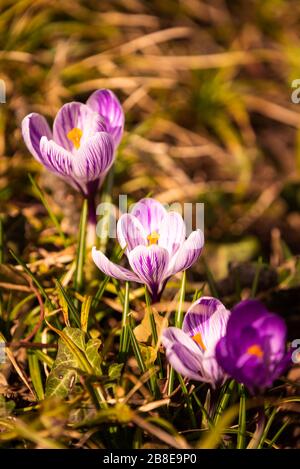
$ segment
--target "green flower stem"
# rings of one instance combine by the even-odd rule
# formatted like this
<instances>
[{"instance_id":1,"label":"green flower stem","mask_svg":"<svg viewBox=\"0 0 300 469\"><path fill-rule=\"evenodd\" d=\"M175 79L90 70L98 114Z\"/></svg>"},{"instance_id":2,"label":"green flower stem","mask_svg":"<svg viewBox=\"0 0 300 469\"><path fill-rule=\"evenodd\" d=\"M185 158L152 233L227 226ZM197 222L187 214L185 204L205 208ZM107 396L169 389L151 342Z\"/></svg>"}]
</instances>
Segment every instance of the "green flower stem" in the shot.
<instances>
[{"instance_id":1,"label":"green flower stem","mask_svg":"<svg viewBox=\"0 0 300 469\"><path fill-rule=\"evenodd\" d=\"M158 347L158 337L156 325L155 320L151 306L151 302L149 294L146 285L145 288L145 292L146 306L149 317L151 331L152 339L154 347ZM163 379L163 367L161 357L159 350L157 350L157 359L159 367L159 377Z\"/></svg>"},{"instance_id":2,"label":"green flower stem","mask_svg":"<svg viewBox=\"0 0 300 469\"><path fill-rule=\"evenodd\" d=\"M86 231L88 215L88 200L84 198L82 209L80 222L79 235L77 254L76 261L76 265L74 281L74 289L78 292L82 291L84 279L84 268L86 245Z\"/></svg>"},{"instance_id":3,"label":"green flower stem","mask_svg":"<svg viewBox=\"0 0 300 469\"><path fill-rule=\"evenodd\" d=\"M186 281L186 272L185 270L182 274L182 275L179 300L178 307L176 311L175 318L175 326L179 328L183 327L182 326L183 318L183 304L185 299ZM174 385L175 374L174 369L170 366L170 370L168 386L168 395L171 395L173 391Z\"/></svg>"}]
</instances>

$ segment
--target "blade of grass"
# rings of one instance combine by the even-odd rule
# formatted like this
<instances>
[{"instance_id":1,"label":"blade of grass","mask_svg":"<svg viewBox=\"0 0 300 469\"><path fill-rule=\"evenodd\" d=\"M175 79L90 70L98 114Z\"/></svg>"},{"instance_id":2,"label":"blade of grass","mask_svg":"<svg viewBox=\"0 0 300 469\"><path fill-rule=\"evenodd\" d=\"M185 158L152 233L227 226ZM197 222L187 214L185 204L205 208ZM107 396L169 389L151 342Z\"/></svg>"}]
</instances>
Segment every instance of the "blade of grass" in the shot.
<instances>
[{"instance_id":1,"label":"blade of grass","mask_svg":"<svg viewBox=\"0 0 300 469\"><path fill-rule=\"evenodd\" d=\"M131 342L132 348L139 367L141 372L141 373L145 373L147 370L140 350L139 345L135 336L131 328L127 328Z\"/></svg>"},{"instance_id":2,"label":"blade of grass","mask_svg":"<svg viewBox=\"0 0 300 469\"><path fill-rule=\"evenodd\" d=\"M281 427L276 433L272 439L268 444L268 447L271 448L273 446L285 429L291 422L290 418L289 420L288 418ZM267 439L265 439L265 442L267 442Z\"/></svg>"},{"instance_id":3,"label":"blade of grass","mask_svg":"<svg viewBox=\"0 0 300 469\"><path fill-rule=\"evenodd\" d=\"M212 274L204 258L203 257L203 261L206 273L207 279L210 289L212 296L219 298L219 295L217 290L216 283Z\"/></svg>"},{"instance_id":4,"label":"blade of grass","mask_svg":"<svg viewBox=\"0 0 300 469\"><path fill-rule=\"evenodd\" d=\"M45 208L50 218L57 230L57 231L61 238L64 247L67 247L67 241L64 234L62 230L59 222L57 218L53 212L48 202L46 197L44 196L43 192L37 183L34 179L30 173L28 176L33 187Z\"/></svg>"},{"instance_id":5,"label":"blade of grass","mask_svg":"<svg viewBox=\"0 0 300 469\"><path fill-rule=\"evenodd\" d=\"M178 376L182 391L185 398L189 414L192 427L192 428L196 428L197 426L197 424L194 411L193 412L193 407L191 397L188 392L186 385L181 375L179 373Z\"/></svg>"},{"instance_id":6,"label":"blade of grass","mask_svg":"<svg viewBox=\"0 0 300 469\"><path fill-rule=\"evenodd\" d=\"M223 387L222 392L220 396L219 402L216 409L214 419L215 426L218 422L223 412L224 412L228 405L230 399L235 387L236 382L233 380L228 381Z\"/></svg>"},{"instance_id":7,"label":"blade of grass","mask_svg":"<svg viewBox=\"0 0 300 469\"><path fill-rule=\"evenodd\" d=\"M39 401L44 399L44 390L42 381L41 372L39 364L39 360L34 350L29 350L27 351L29 370L30 376L35 392Z\"/></svg>"},{"instance_id":8,"label":"blade of grass","mask_svg":"<svg viewBox=\"0 0 300 469\"><path fill-rule=\"evenodd\" d=\"M268 420L263 433L261 437L260 442L258 446L258 449L262 449L264 445L265 441L267 437L272 424L278 411L278 407L274 407Z\"/></svg>"},{"instance_id":9,"label":"blade of grass","mask_svg":"<svg viewBox=\"0 0 300 469\"><path fill-rule=\"evenodd\" d=\"M251 290L251 298L255 298L257 290L259 278L262 267L263 261L262 262L262 257L259 257L256 267L255 277L254 278Z\"/></svg>"},{"instance_id":10,"label":"blade of grass","mask_svg":"<svg viewBox=\"0 0 300 469\"><path fill-rule=\"evenodd\" d=\"M237 449L245 449L246 443L246 396L245 389L243 384L241 384L240 386L239 384L240 392L240 401L238 429L239 429L237 436Z\"/></svg>"},{"instance_id":11,"label":"blade of grass","mask_svg":"<svg viewBox=\"0 0 300 469\"><path fill-rule=\"evenodd\" d=\"M109 276L105 276L104 280L101 283L95 295L92 303L92 307L95 308L101 299L105 291L105 290L110 278Z\"/></svg>"},{"instance_id":12,"label":"blade of grass","mask_svg":"<svg viewBox=\"0 0 300 469\"><path fill-rule=\"evenodd\" d=\"M17 262L18 264L22 266L24 270L29 276L37 287L40 292L48 303L54 308L45 290L41 284L33 274L27 266L25 262L22 260L10 249L10 253Z\"/></svg>"},{"instance_id":13,"label":"blade of grass","mask_svg":"<svg viewBox=\"0 0 300 469\"><path fill-rule=\"evenodd\" d=\"M65 289L64 288L58 278L57 280L56 278L55 283L56 285L60 291L68 306L68 307L70 314L70 319L73 320L77 327L80 328L81 324L78 311L72 299Z\"/></svg>"},{"instance_id":14,"label":"blade of grass","mask_svg":"<svg viewBox=\"0 0 300 469\"><path fill-rule=\"evenodd\" d=\"M126 356L128 352L129 346L128 334L128 330L130 326L128 319L129 309L129 282L126 282L125 287L125 292L123 308L122 319L122 328L120 340L120 347L119 354L121 359L125 359Z\"/></svg>"},{"instance_id":15,"label":"blade of grass","mask_svg":"<svg viewBox=\"0 0 300 469\"><path fill-rule=\"evenodd\" d=\"M3 262L4 256L4 239L3 222L2 217L0 217L0 264L4 263Z\"/></svg>"},{"instance_id":16,"label":"blade of grass","mask_svg":"<svg viewBox=\"0 0 300 469\"><path fill-rule=\"evenodd\" d=\"M88 324L89 316L92 300L92 296L85 296L84 300L81 307L81 319L80 317L81 328L86 334L88 329Z\"/></svg>"},{"instance_id":17,"label":"blade of grass","mask_svg":"<svg viewBox=\"0 0 300 469\"><path fill-rule=\"evenodd\" d=\"M147 368L145 364L140 350L139 345L134 333L130 327L126 326L127 328L131 343L134 354L141 372L143 375L147 370ZM149 387L151 391L155 397L158 397L158 390L157 385L155 378L154 374L150 374L150 385Z\"/></svg>"}]
</instances>

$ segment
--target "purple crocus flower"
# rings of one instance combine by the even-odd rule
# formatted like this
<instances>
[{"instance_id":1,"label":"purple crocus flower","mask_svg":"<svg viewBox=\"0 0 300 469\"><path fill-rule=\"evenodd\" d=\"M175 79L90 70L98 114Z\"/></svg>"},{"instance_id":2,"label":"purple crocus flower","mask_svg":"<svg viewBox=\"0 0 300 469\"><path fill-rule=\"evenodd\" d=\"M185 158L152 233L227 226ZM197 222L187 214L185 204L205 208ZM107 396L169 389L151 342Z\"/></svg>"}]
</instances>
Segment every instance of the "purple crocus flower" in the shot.
<instances>
[{"instance_id":1,"label":"purple crocus flower","mask_svg":"<svg viewBox=\"0 0 300 469\"><path fill-rule=\"evenodd\" d=\"M68 103L62 106L54 120L52 132L45 118L41 114L31 113L22 120L22 134L27 147L33 156L50 171L63 178L92 202L96 191L106 175L114 160L116 148L120 141L124 125L124 115L120 104L116 96L109 90L102 89L95 92L90 96L86 104L75 102Z\"/></svg>"},{"instance_id":2,"label":"purple crocus flower","mask_svg":"<svg viewBox=\"0 0 300 469\"><path fill-rule=\"evenodd\" d=\"M283 320L275 314L268 311L265 306L256 300L246 300L241 302L233 308L227 327L226 334L218 343L216 347L216 357L219 364L227 373L239 382L245 384L251 392L269 387L286 369L290 360L290 355L286 351L286 326Z\"/></svg>"},{"instance_id":3,"label":"purple crocus flower","mask_svg":"<svg viewBox=\"0 0 300 469\"><path fill-rule=\"evenodd\" d=\"M226 327L230 313L220 301L212 297L202 297L191 305L184 318L182 329L171 327L167 328L163 333L162 342L166 350L167 359L175 370L182 375L193 380L201 381L209 383L214 387L223 383L226 378L226 374L218 364L215 358L215 347L220 338L226 333Z\"/></svg>"},{"instance_id":4,"label":"purple crocus flower","mask_svg":"<svg viewBox=\"0 0 300 469\"><path fill-rule=\"evenodd\" d=\"M167 212L163 205L151 198L146 198L136 203L130 214L123 214L120 218L117 225L117 234L120 247L124 249L132 271L113 263L100 251L94 247L92 251L93 260L100 270L106 274L120 280L133 281L146 284L151 294L153 301L157 301L169 277L181 271L188 269L198 258L202 250L204 242L204 237L201 230L193 231L186 240L185 224L182 218L178 213L173 211Z\"/></svg>"}]
</instances>

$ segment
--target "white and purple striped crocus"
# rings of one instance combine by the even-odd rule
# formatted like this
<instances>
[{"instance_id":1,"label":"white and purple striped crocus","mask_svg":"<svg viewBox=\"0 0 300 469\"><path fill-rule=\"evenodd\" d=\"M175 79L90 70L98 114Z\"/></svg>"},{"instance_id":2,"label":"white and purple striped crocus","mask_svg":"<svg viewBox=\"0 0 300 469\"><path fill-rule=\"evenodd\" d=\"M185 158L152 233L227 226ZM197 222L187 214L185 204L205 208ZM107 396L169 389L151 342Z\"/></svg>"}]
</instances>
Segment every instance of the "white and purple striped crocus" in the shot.
<instances>
[{"instance_id":1,"label":"white and purple striped crocus","mask_svg":"<svg viewBox=\"0 0 300 469\"><path fill-rule=\"evenodd\" d=\"M173 275L187 269L196 262L202 250L204 243L204 236L200 229L193 231L186 240L186 228L182 216L173 210L169 212L157 201L151 198L145 198L135 204L131 213L121 215L117 225L117 234L120 247L124 249L132 271L112 262L100 251L94 247L92 253L93 259L98 268L107 275L121 280L142 283L146 285L152 297L152 301L158 301L168 279Z\"/></svg>"},{"instance_id":2,"label":"white and purple striped crocus","mask_svg":"<svg viewBox=\"0 0 300 469\"><path fill-rule=\"evenodd\" d=\"M22 133L26 146L35 159L50 171L63 178L76 189L82 192L85 197L92 201L97 190L114 160L116 149L121 139L124 126L124 116L122 108L116 96L109 90L104 89L96 91L90 96L85 104L78 102L71 102L63 105L55 117L52 132L44 116L36 113L29 114L22 120Z\"/></svg>"},{"instance_id":3,"label":"white and purple striped crocus","mask_svg":"<svg viewBox=\"0 0 300 469\"><path fill-rule=\"evenodd\" d=\"M213 388L223 383L227 376L216 360L215 355L215 348L220 338L224 336L226 332L226 328L230 313L220 301L212 297L202 297L191 305L184 318L182 329L175 327L170 327L164 330L162 338L162 342L166 350L166 355L169 362L175 370L183 376L193 380L210 383Z\"/></svg>"}]
</instances>

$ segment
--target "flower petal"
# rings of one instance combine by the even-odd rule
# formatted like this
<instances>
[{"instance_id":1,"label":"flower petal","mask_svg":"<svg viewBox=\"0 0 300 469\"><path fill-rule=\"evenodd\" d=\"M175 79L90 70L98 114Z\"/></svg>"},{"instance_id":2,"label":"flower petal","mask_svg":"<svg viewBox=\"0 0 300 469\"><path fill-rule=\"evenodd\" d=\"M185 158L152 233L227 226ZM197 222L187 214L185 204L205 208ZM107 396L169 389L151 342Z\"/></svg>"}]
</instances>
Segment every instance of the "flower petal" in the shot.
<instances>
[{"instance_id":1,"label":"flower petal","mask_svg":"<svg viewBox=\"0 0 300 469\"><path fill-rule=\"evenodd\" d=\"M192 232L189 236L184 242L180 249L178 250L176 255L173 260L170 264L168 275L173 275L181 271L188 269L191 265L195 263L201 253L204 243L204 236L202 231L199 229Z\"/></svg>"},{"instance_id":2,"label":"flower petal","mask_svg":"<svg viewBox=\"0 0 300 469\"><path fill-rule=\"evenodd\" d=\"M41 160L46 167L53 172L62 176L70 177L72 174L72 155L67 151L63 148L58 145L52 140L48 140L44 135L41 139L40 144Z\"/></svg>"},{"instance_id":3,"label":"flower petal","mask_svg":"<svg viewBox=\"0 0 300 469\"><path fill-rule=\"evenodd\" d=\"M91 110L87 105L77 102L70 102L61 107L55 118L53 128L53 137L56 142L67 150L75 154L77 151L71 139L68 138L68 134L72 129L77 128L82 131L82 136L80 140L80 147L86 142L87 142L98 132L106 131L106 127L104 119L97 113Z\"/></svg>"},{"instance_id":4,"label":"flower petal","mask_svg":"<svg viewBox=\"0 0 300 469\"><path fill-rule=\"evenodd\" d=\"M78 151L77 155L74 155L74 176L80 180L89 181L93 181L106 173L113 163L115 153L114 152L114 147L112 137L106 132L100 132L95 135L87 142L83 143Z\"/></svg>"},{"instance_id":5,"label":"flower petal","mask_svg":"<svg viewBox=\"0 0 300 469\"><path fill-rule=\"evenodd\" d=\"M259 326L261 321L268 317L270 313L267 309L261 302L257 300L249 299L240 302L232 309L230 319L228 323L227 335L230 339L229 340L234 344L239 343L240 334L242 329L250 325L254 327L257 325Z\"/></svg>"},{"instance_id":6,"label":"flower petal","mask_svg":"<svg viewBox=\"0 0 300 469\"><path fill-rule=\"evenodd\" d=\"M261 324L257 326L261 337L267 338L269 345L270 349L270 353L273 355L285 352L286 342L287 328L284 320L280 317L274 314L270 313L265 319L261 321Z\"/></svg>"},{"instance_id":7,"label":"flower petal","mask_svg":"<svg viewBox=\"0 0 300 469\"><path fill-rule=\"evenodd\" d=\"M26 145L31 154L40 162L44 165L43 157L40 150L40 141L43 136L50 140L52 137L52 133L46 119L42 116L36 113L31 113L24 118L22 122L22 134Z\"/></svg>"},{"instance_id":8,"label":"flower petal","mask_svg":"<svg viewBox=\"0 0 300 469\"><path fill-rule=\"evenodd\" d=\"M195 341L191 339L192 338L181 329L176 327L168 327L163 331L162 342L165 348L168 348L174 345L175 343L179 343L183 345L196 355L200 360L203 356L203 352L198 346Z\"/></svg>"},{"instance_id":9,"label":"flower petal","mask_svg":"<svg viewBox=\"0 0 300 469\"><path fill-rule=\"evenodd\" d=\"M112 134L116 146L119 144L122 137L124 126L124 113L121 105L118 99L114 93L110 90L106 89L99 89L92 94L88 99L86 104L93 110L105 118L107 127L107 131Z\"/></svg>"},{"instance_id":10,"label":"flower petal","mask_svg":"<svg viewBox=\"0 0 300 469\"><path fill-rule=\"evenodd\" d=\"M169 255L167 250L156 245L152 245L148 247L144 246L136 246L129 254L128 259L133 270L139 277L149 288L153 295L159 292L167 270L169 261Z\"/></svg>"},{"instance_id":11,"label":"flower petal","mask_svg":"<svg viewBox=\"0 0 300 469\"><path fill-rule=\"evenodd\" d=\"M201 351L193 341L180 329L174 327L170 327L163 332L162 341L163 344L166 349L166 356L172 367L179 373L185 377L196 380L201 380L201 360L203 355Z\"/></svg>"},{"instance_id":12,"label":"flower petal","mask_svg":"<svg viewBox=\"0 0 300 469\"><path fill-rule=\"evenodd\" d=\"M151 198L144 198L134 205L130 213L138 219L142 225L147 235L154 232L159 232L162 221L165 216L166 216L167 212L161 203Z\"/></svg>"},{"instance_id":13,"label":"flower petal","mask_svg":"<svg viewBox=\"0 0 300 469\"><path fill-rule=\"evenodd\" d=\"M206 348L207 353L214 356L215 347L220 338L224 336L226 332L227 323L230 315L230 313L218 299L211 297L203 297L194 302L185 315L182 328L185 333L192 337L199 333Z\"/></svg>"},{"instance_id":14,"label":"flower petal","mask_svg":"<svg viewBox=\"0 0 300 469\"><path fill-rule=\"evenodd\" d=\"M167 249L171 257L176 253L185 240L186 232L186 227L182 217L180 214L174 211L171 211L166 214L162 220L159 230L159 236L158 245Z\"/></svg>"},{"instance_id":15,"label":"flower petal","mask_svg":"<svg viewBox=\"0 0 300 469\"><path fill-rule=\"evenodd\" d=\"M121 266L117 265L112 262L100 251L93 247L92 252L92 257L94 262L97 266L104 274L117 279L127 281L133 281L141 283L141 280L133 273L127 269Z\"/></svg>"},{"instance_id":16,"label":"flower petal","mask_svg":"<svg viewBox=\"0 0 300 469\"><path fill-rule=\"evenodd\" d=\"M138 219L130 214L123 214L120 218L117 224L117 234L119 243L122 249L126 248L126 252L127 254L133 249L139 245L147 245L146 235L144 230L141 224Z\"/></svg>"}]
</instances>

